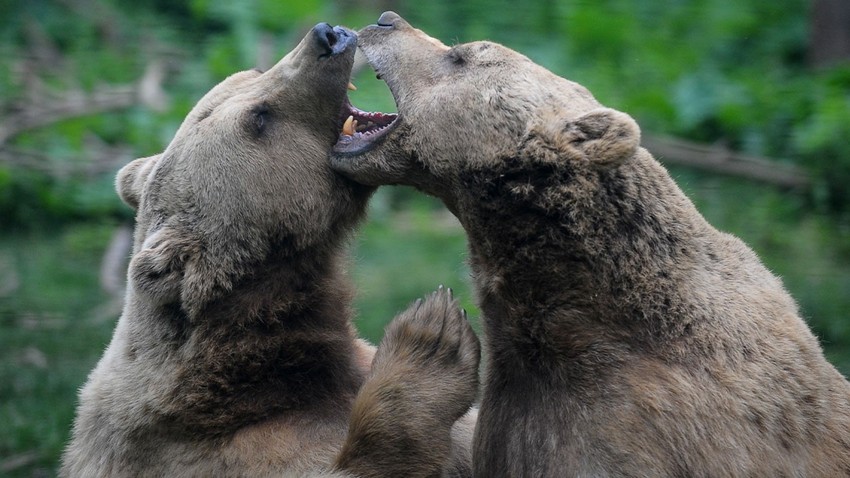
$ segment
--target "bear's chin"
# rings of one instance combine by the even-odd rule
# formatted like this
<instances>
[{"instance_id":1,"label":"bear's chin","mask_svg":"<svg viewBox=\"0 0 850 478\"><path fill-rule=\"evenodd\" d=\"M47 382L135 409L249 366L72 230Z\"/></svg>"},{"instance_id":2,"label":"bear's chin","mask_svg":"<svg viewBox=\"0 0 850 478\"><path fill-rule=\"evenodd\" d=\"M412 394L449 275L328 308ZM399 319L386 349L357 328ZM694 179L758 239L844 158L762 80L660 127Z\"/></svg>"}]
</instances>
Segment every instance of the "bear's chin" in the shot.
<instances>
[{"instance_id":1,"label":"bear's chin","mask_svg":"<svg viewBox=\"0 0 850 478\"><path fill-rule=\"evenodd\" d=\"M347 99L343 105L338 122L340 131L339 137L333 148L334 153L345 155L357 155L369 151L382 142L389 132L395 129L400 122L398 114L392 113L372 112L364 111L352 105Z\"/></svg>"}]
</instances>

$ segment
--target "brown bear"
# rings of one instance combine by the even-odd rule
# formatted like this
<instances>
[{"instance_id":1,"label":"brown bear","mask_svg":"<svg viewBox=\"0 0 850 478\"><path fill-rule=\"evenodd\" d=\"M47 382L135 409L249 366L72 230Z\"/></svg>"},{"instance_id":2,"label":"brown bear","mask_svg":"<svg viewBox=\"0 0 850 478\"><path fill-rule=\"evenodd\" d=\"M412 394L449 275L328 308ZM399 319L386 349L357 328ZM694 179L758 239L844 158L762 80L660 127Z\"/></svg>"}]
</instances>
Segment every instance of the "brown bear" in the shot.
<instances>
[{"instance_id":1,"label":"brown bear","mask_svg":"<svg viewBox=\"0 0 850 478\"><path fill-rule=\"evenodd\" d=\"M827 361L789 294L743 242L710 226L649 152L640 147L640 130L631 117L600 105L585 87L559 77L504 46L485 41L446 47L389 11L359 33L359 47L396 98L399 117L378 135L342 135L331 159L333 168L366 185L407 184L440 198L461 222L468 236L471 267L482 312L486 366L473 458L476 477L519 476L837 477L850 475L850 384Z\"/></svg>"},{"instance_id":2,"label":"brown bear","mask_svg":"<svg viewBox=\"0 0 850 478\"><path fill-rule=\"evenodd\" d=\"M62 477L134 476L172 477L361 476L425 476L469 474L474 413L466 415L477 391L478 343L455 300L443 289L399 315L375 355L375 348L357 338L351 319L351 289L344 270L345 241L363 213L372 188L353 183L330 170L326 158L349 109L346 92L356 46L355 33L320 23L280 62L267 72L249 71L234 74L208 92L190 112L163 154L134 161L118 172L117 189L124 201L138 211L125 307L108 348L82 390L71 440L63 457Z\"/></svg>"}]
</instances>

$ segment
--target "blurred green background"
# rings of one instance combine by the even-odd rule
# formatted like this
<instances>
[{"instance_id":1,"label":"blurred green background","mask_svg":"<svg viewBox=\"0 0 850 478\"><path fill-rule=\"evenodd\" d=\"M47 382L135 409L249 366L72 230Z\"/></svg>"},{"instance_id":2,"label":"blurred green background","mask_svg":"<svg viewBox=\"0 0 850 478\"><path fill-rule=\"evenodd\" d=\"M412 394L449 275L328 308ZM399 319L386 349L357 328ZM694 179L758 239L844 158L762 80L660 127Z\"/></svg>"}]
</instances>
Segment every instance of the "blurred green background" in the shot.
<instances>
[{"instance_id":1,"label":"blurred green background","mask_svg":"<svg viewBox=\"0 0 850 478\"><path fill-rule=\"evenodd\" d=\"M112 184L116 170L133 158L161 152L194 102L228 73L256 66L267 67L288 51L313 24L322 21L358 28L375 21L383 10L391 9L448 44L479 39L495 40L520 51L559 74L588 86L604 104L631 113L643 127L645 140L711 223L744 239L785 282L834 363L847 375L850 369L850 124L850 5L844 0L686 0L508 1L504 0L350 1L107 0L1 1L0 6L0 435L0 476L52 476L69 431L78 390L108 341L120 309L131 211L117 199ZM465 262L465 240L459 226L436 201L404 188L384 188L373 199L369 220L352 245L351 271L359 291L357 324L365 337L379 341L384 323L413 299L441 284L454 287L473 317L477 317ZM385 85L367 71L358 75L351 101L365 109L392 111L394 106Z\"/></svg>"}]
</instances>

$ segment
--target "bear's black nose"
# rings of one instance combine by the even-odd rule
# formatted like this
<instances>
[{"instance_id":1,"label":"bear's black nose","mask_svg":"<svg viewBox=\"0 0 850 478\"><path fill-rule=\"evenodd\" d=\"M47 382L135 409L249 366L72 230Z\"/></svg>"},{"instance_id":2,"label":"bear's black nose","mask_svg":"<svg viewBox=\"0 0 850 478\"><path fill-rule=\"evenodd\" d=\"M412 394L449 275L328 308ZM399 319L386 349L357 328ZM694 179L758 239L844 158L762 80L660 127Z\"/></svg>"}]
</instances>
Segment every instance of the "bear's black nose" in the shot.
<instances>
[{"instance_id":1,"label":"bear's black nose","mask_svg":"<svg viewBox=\"0 0 850 478\"><path fill-rule=\"evenodd\" d=\"M386 11L382 13L377 22L378 26L382 26L386 27L393 26L395 21L401 18L398 14L392 11Z\"/></svg>"},{"instance_id":2,"label":"bear's black nose","mask_svg":"<svg viewBox=\"0 0 850 478\"><path fill-rule=\"evenodd\" d=\"M351 32L341 27L333 27L327 23L319 23L313 29L314 38L323 52L320 56L326 56L338 54L346 49L357 37Z\"/></svg>"},{"instance_id":3,"label":"bear's black nose","mask_svg":"<svg viewBox=\"0 0 850 478\"><path fill-rule=\"evenodd\" d=\"M313 29L315 38L321 48L325 49L325 54L331 54L334 46L338 42L338 37L332 26L327 23L319 23Z\"/></svg>"}]
</instances>

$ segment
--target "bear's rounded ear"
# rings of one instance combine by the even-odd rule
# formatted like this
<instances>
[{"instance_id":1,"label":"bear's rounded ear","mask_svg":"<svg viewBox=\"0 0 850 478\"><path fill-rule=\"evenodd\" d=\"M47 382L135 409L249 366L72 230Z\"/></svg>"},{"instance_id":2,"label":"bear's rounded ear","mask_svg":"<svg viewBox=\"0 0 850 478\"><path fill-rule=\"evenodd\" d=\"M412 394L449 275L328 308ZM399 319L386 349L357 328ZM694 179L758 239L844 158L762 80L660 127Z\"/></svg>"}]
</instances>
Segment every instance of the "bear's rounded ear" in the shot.
<instances>
[{"instance_id":1,"label":"bear's rounded ear","mask_svg":"<svg viewBox=\"0 0 850 478\"><path fill-rule=\"evenodd\" d=\"M635 154L640 144L640 130L635 121L628 115L612 109L601 107L574 118L564 119L562 112L556 109L544 110L539 113L535 122L531 125L520 143L520 149L538 161L558 163L564 160L584 160L601 167L613 167Z\"/></svg>"},{"instance_id":2,"label":"bear's rounded ear","mask_svg":"<svg viewBox=\"0 0 850 478\"><path fill-rule=\"evenodd\" d=\"M222 292L232 289L232 284L235 267L230 260L211 260L209 248L202 245L200 240L179 226L173 225L164 225L148 236L131 260L129 268L130 281L136 292L143 295L154 304L161 305L178 302L191 321L199 316L206 305L220 296Z\"/></svg>"},{"instance_id":3,"label":"bear's rounded ear","mask_svg":"<svg viewBox=\"0 0 850 478\"><path fill-rule=\"evenodd\" d=\"M574 120L568 122L561 134L561 141L569 143L570 147L579 150L591 162L601 166L614 166L633 156L640 145L640 130L636 122L627 114L608 108L599 108L582 115Z\"/></svg>"},{"instance_id":4,"label":"bear's rounded ear","mask_svg":"<svg viewBox=\"0 0 850 478\"><path fill-rule=\"evenodd\" d=\"M129 267L130 280L133 287L140 293L145 295L157 304L164 304L180 301L182 288L186 265L192 255L196 253L198 248L193 246L193 242L184 237L175 229L169 226L164 226L148 236L136 254L132 257Z\"/></svg>"},{"instance_id":5,"label":"bear's rounded ear","mask_svg":"<svg viewBox=\"0 0 850 478\"><path fill-rule=\"evenodd\" d=\"M151 171L161 158L162 154L136 159L123 167L118 173L116 179L116 191L124 202L133 209L137 209L140 201L143 188Z\"/></svg>"}]
</instances>

